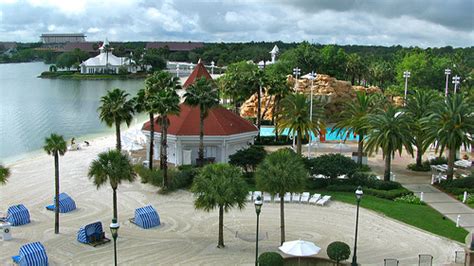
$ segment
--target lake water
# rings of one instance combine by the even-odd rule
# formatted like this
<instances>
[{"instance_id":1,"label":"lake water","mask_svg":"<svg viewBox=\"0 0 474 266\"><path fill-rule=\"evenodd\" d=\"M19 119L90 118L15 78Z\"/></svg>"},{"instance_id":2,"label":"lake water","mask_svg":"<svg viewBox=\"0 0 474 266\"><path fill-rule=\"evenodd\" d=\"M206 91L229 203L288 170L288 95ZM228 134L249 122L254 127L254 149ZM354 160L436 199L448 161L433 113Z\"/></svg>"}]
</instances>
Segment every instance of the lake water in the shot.
<instances>
[{"instance_id":1,"label":"lake water","mask_svg":"<svg viewBox=\"0 0 474 266\"><path fill-rule=\"evenodd\" d=\"M353 135L354 134L344 134L340 135L335 132L333 132L331 127L327 127L326 129L325 140L328 141L344 141L342 140L354 141L358 140L358 137ZM273 126L265 126L260 128L260 135L263 136L273 136L275 135L274 128ZM289 130L285 128L282 135L288 135ZM316 138L313 133L311 133L312 139L316 139Z\"/></svg>"},{"instance_id":2,"label":"lake water","mask_svg":"<svg viewBox=\"0 0 474 266\"><path fill-rule=\"evenodd\" d=\"M0 163L7 163L24 157L30 152L39 152L44 143L44 139L52 133L62 134L67 142L73 137L80 140L84 140L91 137L114 131L99 121L97 110L102 96L106 94L107 90L116 87L124 89L133 96L143 85L143 80L67 80L41 79L36 77L42 72L48 70L48 65L38 62L33 63L9 64L0 64ZM143 120L144 116L139 116L143 118L134 121Z\"/></svg>"}]
</instances>

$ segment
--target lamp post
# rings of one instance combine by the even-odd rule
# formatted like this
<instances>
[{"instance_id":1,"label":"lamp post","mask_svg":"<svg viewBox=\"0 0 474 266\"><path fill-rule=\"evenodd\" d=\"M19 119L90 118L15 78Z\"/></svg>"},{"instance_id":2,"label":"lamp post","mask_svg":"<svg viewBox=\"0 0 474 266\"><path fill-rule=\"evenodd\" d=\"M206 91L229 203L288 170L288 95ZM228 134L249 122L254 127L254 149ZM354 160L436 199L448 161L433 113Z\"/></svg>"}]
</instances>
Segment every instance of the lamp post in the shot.
<instances>
[{"instance_id":1,"label":"lamp post","mask_svg":"<svg viewBox=\"0 0 474 266\"><path fill-rule=\"evenodd\" d=\"M119 223L118 223L116 218L114 218L113 217L112 222L110 225L110 229L114 242L114 265L117 266L117 253L116 240L118 236L118 230L120 227Z\"/></svg>"},{"instance_id":2,"label":"lamp post","mask_svg":"<svg viewBox=\"0 0 474 266\"><path fill-rule=\"evenodd\" d=\"M214 61L211 61L211 75L214 75L214 71L215 63Z\"/></svg>"},{"instance_id":3,"label":"lamp post","mask_svg":"<svg viewBox=\"0 0 474 266\"><path fill-rule=\"evenodd\" d=\"M176 75L179 79L179 76L180 64L176 64Z\"/></svg>"},{"instance_id":4,"label":"lamp post","mask_svg":"<svg viewBox=\"0 0 474 266\"><path fill-rule=\"evenodd\" d=\"M258 244L259 236L258 238L259 232L259 217L263 203L263 202L260 196L258 196L254 203L257 216L256 235L256 248L255 261L255 265L258 266Z\"/></svg>"},{"instance_id":5,"label":"lamp post","mask_svg":"<svg viewBox=\"0 0 474 266\"><path fill-rule=\"evenodd\" d=\"M410 78L411 73L408 71L404 71L403 76L405 78L405 82L404 99L404 106L406 106L407 98L407 94L408 80L409 76Z\"/></svg>"},{"instance_id":6,"label":"lamp post","mask_svg":"<svg viewBox=\"0 0 474 266\"><path fill-rule=\"evenodd\" d=\"M298 76L300 75L301 71L302 70L297 67L296 66L293 70L293 75L294 75L296 79L295 86L296 88L298 81Z\"/></svg>"},{"instance_id":7,"label":"lamp post","mask_svg":"<svg viewBox=\"0 0 474 266\"><path fill-rule=\"evenodd\" d=\"M445 93L445 97L449 96L448 95L448 92L449 76L451 73L451 69L447 68L448 69L445 69L446 80Z\"/></svg>"},{"instance_id":8,"label":"lamp post","mask_svg":"<svg viewBox=\"0 0 474 266\"><path fill-rule=\"evenodd\" d=\"M460 77L456 75L456 76L453 77L452 80L453 78L452 82L454 85L454 94L456 94L458 85L459 85L460 81Z\"/></svg>"},{"instance_id":9,"label":"lamp post","mask_svg":"<svg viewBox=\"0 0 474 266\"><path fill-rule=\"evenodd\" d=\"M312 71L309 76L309 77L311 81L311 86L310 103L310 120L312 123L313 113L313 90L314 80L316 76L316 72ZM308 157L311 158L311 153L312 139L312 135L311 133L309 137L308 150Z\"/></svg>"},{"instance_id":10,"label":"lamp post","mask_svg":"<svg viewBox=\"0 0 474 266\"><path fill-rule=\"evenodd\" d=\"M351 265L353 266L357 266L357 254L356 256L357 250L357 245L358 227L359 209L360 203L363 193L361 186L358 186L357 191L356 189L355 194L357 202L356 221L355 234L355 238L353 256Z\"/></svg>"}]
</instances>

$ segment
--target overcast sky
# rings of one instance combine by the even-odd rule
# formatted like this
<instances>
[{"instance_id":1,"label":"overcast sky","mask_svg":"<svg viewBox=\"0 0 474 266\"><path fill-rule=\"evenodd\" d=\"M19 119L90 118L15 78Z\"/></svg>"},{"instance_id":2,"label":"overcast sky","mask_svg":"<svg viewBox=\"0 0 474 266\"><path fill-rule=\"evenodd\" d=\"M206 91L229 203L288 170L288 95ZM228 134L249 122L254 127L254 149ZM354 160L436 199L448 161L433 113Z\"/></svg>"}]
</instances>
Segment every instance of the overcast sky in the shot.
<instances>
[{"instance_id":1,"label":"overcast sky","mask_svg":"<svg viewBox=\"0 0 474 266\"><path fill-rule=\"evenodd\" d=\"M305 40L316 43L328 44L396 45L429 47L450 45L457 47L474 46L474 0L259 0L133 0L0 0L0 41L13 41L32 42L39 41L39 36L43 33L61 33L84 32L90 41L102 40L106 37L112 41L171 41L239 42L256 41L270 41L299 42Z\"/></svg>"}]
</instances>

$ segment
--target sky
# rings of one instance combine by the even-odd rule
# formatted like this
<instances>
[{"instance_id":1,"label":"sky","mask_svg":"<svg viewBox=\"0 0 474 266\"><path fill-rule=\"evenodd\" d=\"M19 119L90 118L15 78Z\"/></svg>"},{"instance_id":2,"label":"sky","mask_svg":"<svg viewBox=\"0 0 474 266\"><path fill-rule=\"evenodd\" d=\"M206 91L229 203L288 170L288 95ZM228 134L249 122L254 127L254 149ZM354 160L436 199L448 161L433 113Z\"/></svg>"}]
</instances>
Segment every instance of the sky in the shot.
<instances>
[{"instance_id":1,"label":"sky","mask_svg":"<svg viewBox=\"0 0 474 266\"><path fill-rule=\"evenodd\" d=\"M429 47L439 47L443 46L466 47L474 45L474 0L221 0L73 0L0 0L0 41L38 42L41 33L85 33L87 41L98 41L107 38L111 41L189 41L222 42L273 41L295 42L306 41L323 44L393 45Z\"/></svg>"}]
</instances>

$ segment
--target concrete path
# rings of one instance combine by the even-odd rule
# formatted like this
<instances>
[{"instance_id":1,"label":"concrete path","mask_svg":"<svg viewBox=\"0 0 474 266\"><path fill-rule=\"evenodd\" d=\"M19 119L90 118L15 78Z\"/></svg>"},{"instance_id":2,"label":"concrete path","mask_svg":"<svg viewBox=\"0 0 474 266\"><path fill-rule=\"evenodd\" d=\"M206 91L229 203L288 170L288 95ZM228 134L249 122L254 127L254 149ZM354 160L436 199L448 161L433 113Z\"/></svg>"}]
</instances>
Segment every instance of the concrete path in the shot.
<instances>
[{"instance_id":1,"label":"concrete path","mask_svg":"<svg viewBox=\"0 0 474 266\"><path fill-rule=\"evenodd\" d=\"M458 215L460 215L459 225L469 231L474 233L474 209L471 208L431 185L431 176L430 172L414 172L406 169L406 164L413 162L413 159L406 155L403 157L396 156L392 164L392 171L396 177L396 181L401 183L406 188L414 192L416 196L420 197L423 191L423 200L430 206L454 222L456 222ZM383 175L384 166L382 158L379 156L369 158L369 164L373 171L379 174Z\"/></svg>"}]
</instances>

